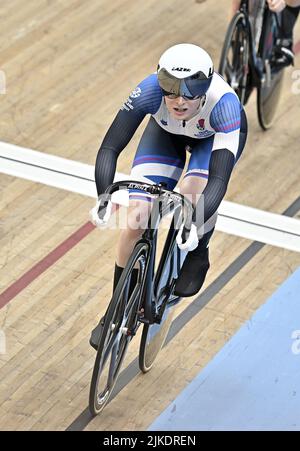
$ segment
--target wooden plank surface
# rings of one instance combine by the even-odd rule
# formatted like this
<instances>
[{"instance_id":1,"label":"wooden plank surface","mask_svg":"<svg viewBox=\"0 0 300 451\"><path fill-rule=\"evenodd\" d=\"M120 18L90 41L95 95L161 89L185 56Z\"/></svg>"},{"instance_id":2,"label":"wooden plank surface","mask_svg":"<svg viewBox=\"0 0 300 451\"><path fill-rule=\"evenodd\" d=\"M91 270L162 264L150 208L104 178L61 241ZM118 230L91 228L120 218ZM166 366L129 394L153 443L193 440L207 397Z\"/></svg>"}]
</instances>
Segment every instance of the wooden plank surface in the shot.
<instances>
[{"instance_id":1,"label":"wooden plank surface","mask_svg":"<svg viewBox=\"0 0 300 451\"><path fill-rule=\"evenodd\" d=\"M171 0L122 1L92 0L85 2L73 0L45 2L41 0L12 0L1 5L0 24L3 38L0 43L0 64L7 77L7 92L1 96L1 140L94 165L100 141L122 103L138 82L155 70L159 56L169 45L183 41L198 43L210 52L217 67L227 22L226 17L230 1L214 2L208 0L203 2ZM0 310L0 327L6 334L7 352L0 355L0 430L65 430L87 407L89 386L95 353L88 343L89 333L105 310L111 291L117 230L103 232L94 230ZM300 265L300 254L265 245L186 326L179 332L161 353L154 368L149 374L136 376L106 408L103 414L88 424L87 430L141 430L147 427L281 283ZM0 288L2 292L88 221L88 211L93 205L93 200L58 189L0 174ZM265 134L258 127L254 94L247 105L249 136L246 150L234 172L226 198L231 201L281 214L300 194L299 141L299 97L292 92L292 67L286 70L281 102L275 126ZM209 286L252 242L216 232L211 244L211 268L204 286ZM128 174L136 146L146 123L145 120L118 162L118 170ZM137 357L139 342L137 337L131 344L124 368ZM176 317L193 302L193 298L182 301L176 309ZM300 40L300 27L298 23L295 30L295 41ZM300 62L297 55L296 69Z\"/></svg>"}]
</instances>

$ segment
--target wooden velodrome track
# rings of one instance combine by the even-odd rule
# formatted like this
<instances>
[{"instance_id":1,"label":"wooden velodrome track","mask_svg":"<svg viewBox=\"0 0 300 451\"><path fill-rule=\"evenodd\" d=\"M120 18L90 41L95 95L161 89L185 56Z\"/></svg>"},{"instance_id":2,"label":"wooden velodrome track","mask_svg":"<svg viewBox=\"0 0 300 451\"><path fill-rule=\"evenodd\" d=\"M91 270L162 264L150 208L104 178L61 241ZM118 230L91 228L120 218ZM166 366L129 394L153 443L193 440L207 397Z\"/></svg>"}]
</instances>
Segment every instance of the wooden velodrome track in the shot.
<instances>
[{"instance_id":1,"label":"wooden velodrome track","mask_svg":"<svg viewBox=\"0 0 300 451\"><path fill-rule=\"evenodd\" d=\"M268 245L254 248L252 257L195 313L162 350L152 371L143 377L130 365L137 355L139 339L133 340L125 361L126 385L99 416L91 421L86 411L90 381L95 354L88 342L90 331L104 311L111 292L115 247L118 231L92 231L0 309L0 328L6 335L6 353L0 355L0 430L145 430L160 413L212 358L223 345L268 297L300 264L300 254ZM210 52L217 66L227 24L227 13L230 1L158 0L88 0L52 0L13 0L1 3L0 69L5 72L7 80L6 95L1 95L0 140L93 165L99 144L118 109L136 84L155 69L159 55L171 44L182 42L198 43ZM0 293L7 289L88 221L88 211L95 204L92 199L63 190L1 174L0 229ZM246 150L234 173L225 199L275 213L282 213L298 198L300 189L299 138L300 97L291 92L293 68L289 68L286 73L277 122L271 131L263 133L257 124L254 94L247 107L250 132ZM211 244L211 268L204 287L210 287L253 242L235 236L216 232ZM128 174L133 153L146 121L119 159L118 170ZM182 301L175 311L178 318L194 302L193 298ZM300 39L300 23L295 28L295 43ZM300 56L296 57L296 66L300 66Z\"/></svg>"}]
</instances>

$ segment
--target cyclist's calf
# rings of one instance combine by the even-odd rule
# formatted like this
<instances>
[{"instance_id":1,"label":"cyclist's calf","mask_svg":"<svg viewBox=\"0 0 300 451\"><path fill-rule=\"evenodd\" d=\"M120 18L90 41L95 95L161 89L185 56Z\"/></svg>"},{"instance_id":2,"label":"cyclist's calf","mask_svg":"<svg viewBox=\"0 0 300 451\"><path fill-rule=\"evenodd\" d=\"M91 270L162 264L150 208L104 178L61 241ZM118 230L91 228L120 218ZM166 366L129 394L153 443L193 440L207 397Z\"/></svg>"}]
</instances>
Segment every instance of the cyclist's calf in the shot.
<instances>
[{"instance_id":1,"label":"cyclist's calf","mask_svg":"<svg viewBox=\"0 0 300 451\"><path fill-rule=\"evenodd\" d=\"M131 254L135 244L141 237L144 231L147 227L148 221L150 214L152 206L151 202L149 202L142 200L130 200L129 207L127 211L127 215L126 228L122 230L120 235L117 252L117 264L121 267L125 267L128 259Z\"/></svg>"}]
</instances>

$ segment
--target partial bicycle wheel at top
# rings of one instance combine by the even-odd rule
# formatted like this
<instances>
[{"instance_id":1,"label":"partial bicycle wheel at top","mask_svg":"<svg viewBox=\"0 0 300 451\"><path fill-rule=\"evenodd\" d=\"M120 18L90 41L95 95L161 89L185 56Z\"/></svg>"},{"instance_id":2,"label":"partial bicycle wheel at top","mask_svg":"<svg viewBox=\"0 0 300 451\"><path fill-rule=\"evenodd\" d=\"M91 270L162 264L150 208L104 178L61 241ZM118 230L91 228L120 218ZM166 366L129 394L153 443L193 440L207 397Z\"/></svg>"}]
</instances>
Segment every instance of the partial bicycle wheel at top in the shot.
<instances>
[{"instance_id":1,"label":"partial bicycle wheel at top","mask_svg":"<svg viewBox=\"0 0 300 451\"><path fill-rule=\"evenodd\" d=\"M233 18L228 28L225 38L224 44L222 49L219 67L219 72L234 90L238 96L242 104L245 105L252 90L249 67L249 37L244 14L240 11Z\"/></svg>"},{"instance_id":2,"label":"partial bicycle wheel at top","mask_svg":"<svg viewBox=\"0 0 300 451\"><path fill-rule=\"evenodd\" d=\"M279 104L284 72L284 69L276 67L276 63L274 55L274 51L279 31L278 17L266 8L265 13L261 37L259 45L259 55L263 63L263 76L257 90L257 111L259 123L263 130L267 130L273 125L277 109Z\"/></svg>"},{"instance_id":3,"label":"partial bicycle wheel at top","mask_svg":"<svg viewBox=\"0 0 300 451\"><path fill-rule=\"evenodd\" d=\"M219 72L233 89L237 94L242 104L246 105L250 95L254 88L257 87L257 111L259 123L263 130L266 130L272 126L279 102L283 76L283 69L276 68L276 62L274 50L280 27L278 16L274 13L270 11L266 4L261 0L255 0L256 8L252 8L254 2L250 2L243 0L240 9L230 22L226 35L221 55L219 67ZM249 5L252 6L249 14ZM256 17L250 15L254 13Z\"/></svg>"}]
</instances>

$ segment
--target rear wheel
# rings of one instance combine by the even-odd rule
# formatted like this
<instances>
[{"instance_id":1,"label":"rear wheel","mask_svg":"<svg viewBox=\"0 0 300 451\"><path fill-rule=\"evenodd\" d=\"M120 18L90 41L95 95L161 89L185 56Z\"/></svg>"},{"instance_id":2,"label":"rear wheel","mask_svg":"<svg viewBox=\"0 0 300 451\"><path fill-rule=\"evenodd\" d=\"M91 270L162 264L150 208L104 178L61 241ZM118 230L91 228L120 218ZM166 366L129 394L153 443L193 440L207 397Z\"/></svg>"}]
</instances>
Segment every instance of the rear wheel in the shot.
<instances>
[{"instance_id":1,"label":"rear wheel","mask_svg":"<svg viewBox=\"0 0 300 451\"><path fill-rule=\"evenodd\" d=\"M172 294L175 282L175 278L178 276L178 272L183 263L185 256L176 245L175 241L177 230L174 226L174 220L170 227L168 234L160 260L159 264L155 273L154 294L156 298L156 303L157 315L162 317L160 323L148 324L144 324L140 345L139 356L139 366L142 372L146 373L151 369L156 358L166 339L173 319L174 309L173 305L180 299Z\"/></svg>"},{"instance_id":2,"label":"rear wheel","mask_svg":"<svg viewBox=\"0 0 300 451\"><path fill-rule=\"evenodd\" d=\"M249 69L249 45L247 28L245 22L244 14L240 12L235 15L230 23L226 34L219 65L219 72L233 89L237 94L243 106L247 101L252 90Z\"/></svg>"},{"instance_id":3,"label":"rear wheel","mask_svg":"<svg viewBox=\"0 0 300 451\"><path fill-rule=\"evenodd\" d=\"M283 79L283 69L279 72L272 72L269 61L265 61L265 74L266 78L257 91L257 110L259 123L262 129L265 130L269 129L273 124L275 118L276 112L280 99L281 92Z\"/></svg>"},{"instance_id":4,"label":"rear wheel","mask_svg":"<svg viewBox=\"0 0 300 451\"><path fill-rule=\"evenodd\" d=\"M151 369L156 358L164 343L170 328L173 318L174 311L174 307L169 307L167 306L165 310L160 324L144 325L141 339L139 355L139 366L142 372L145 373Z\"/></svg>"},{"instance_id":5,"label":"rear wheel","mask_svg":"<svg viewBox=\"0 0 300 451\"><path fill-rule=\"evenodd\" d=\"M89 404L89 408L92 415L97 415L104 408L110 397L118 376L130 340L135 334L138 327L138 317L142 294L148 251L148 245L144 243L138 243L133 252L122 274L105 316L105 319L94 366L90 389ZM138 267L138 271L137 283L130 296L128 296L131 276L134 267Z\"/></svg>"},{"instance_id":6,"label":"rear wheel","mask_svg":"<svg viewBox=\"0 0 300 451\"><path fill-rule=\"evenodd\" d=\"M269 129L272 125L274 121L277 108L279 103L282 86L284 70L276 68L275 48L278 31L276 16L267 10L264 17L263 29L259 45L259 53L261 57L263 69L263 76L257 90L257 110L259 123L263 130Z\"/></svg>"}]
</instances>

